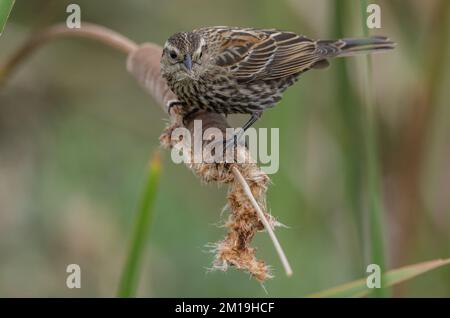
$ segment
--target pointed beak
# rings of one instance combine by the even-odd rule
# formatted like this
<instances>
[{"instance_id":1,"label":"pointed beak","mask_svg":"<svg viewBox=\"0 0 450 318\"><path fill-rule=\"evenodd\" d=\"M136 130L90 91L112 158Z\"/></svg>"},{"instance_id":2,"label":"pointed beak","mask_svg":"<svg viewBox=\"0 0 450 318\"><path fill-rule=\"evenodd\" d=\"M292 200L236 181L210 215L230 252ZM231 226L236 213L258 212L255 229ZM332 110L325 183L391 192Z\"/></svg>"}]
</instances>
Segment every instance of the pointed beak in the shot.
<instances>
[{"instance_id":1,"label":"pointed beak","mask_svg":"<svg viewBox=\"0 0 450 318\"><path fill-rule=\"evenodd\" d=\"M190 70L191 72L192 66L192 58L190 54L186 54L184 57L183 63L189 72Z\"/></svg>"}]
</instances>

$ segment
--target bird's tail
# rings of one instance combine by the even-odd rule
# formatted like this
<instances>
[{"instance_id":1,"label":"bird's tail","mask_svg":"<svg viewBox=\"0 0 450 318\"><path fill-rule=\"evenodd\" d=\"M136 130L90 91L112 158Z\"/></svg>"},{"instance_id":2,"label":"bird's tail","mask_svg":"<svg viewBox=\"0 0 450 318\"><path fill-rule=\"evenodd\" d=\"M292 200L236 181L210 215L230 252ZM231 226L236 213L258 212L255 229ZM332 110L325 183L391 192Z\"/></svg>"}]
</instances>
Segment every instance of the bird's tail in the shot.
<instances>
[{"instance_id":1,"label":"bird's tail","mask_svg":"<svg viewBox=\"0 0 450 318\"><path fill-rule=\"evenodd\" d=\"M317 46L321 53L328 57L343 57L355 55L360 54L368 54L386 51L386 50L390 50L395 48L395 43L386 37L378 36L374 36L367 38L348 38L336 40L321 40L317 42Z\"/></svg>"}]
</instances>

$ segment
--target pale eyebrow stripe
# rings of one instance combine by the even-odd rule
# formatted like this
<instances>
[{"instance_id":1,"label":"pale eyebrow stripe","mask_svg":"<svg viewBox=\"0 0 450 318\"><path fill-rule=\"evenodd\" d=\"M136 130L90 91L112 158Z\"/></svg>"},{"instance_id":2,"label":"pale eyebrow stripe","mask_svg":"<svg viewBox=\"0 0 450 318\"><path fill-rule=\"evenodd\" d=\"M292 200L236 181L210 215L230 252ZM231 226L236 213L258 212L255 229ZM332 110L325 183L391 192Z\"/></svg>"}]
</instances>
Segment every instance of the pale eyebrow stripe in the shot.
<instances>
[{"instance_id":1,"label":"pale eyebrow stripe","mask_svg":"<svg viewBox=\"0 0 450 318\"><path fill-rule=\"evenodd\" d=\"M178 54L180 53L179 49L171 44L170 44L167 40L164 45L164 48L171 50L173 50Z\"/></svg>"}]
</instances>

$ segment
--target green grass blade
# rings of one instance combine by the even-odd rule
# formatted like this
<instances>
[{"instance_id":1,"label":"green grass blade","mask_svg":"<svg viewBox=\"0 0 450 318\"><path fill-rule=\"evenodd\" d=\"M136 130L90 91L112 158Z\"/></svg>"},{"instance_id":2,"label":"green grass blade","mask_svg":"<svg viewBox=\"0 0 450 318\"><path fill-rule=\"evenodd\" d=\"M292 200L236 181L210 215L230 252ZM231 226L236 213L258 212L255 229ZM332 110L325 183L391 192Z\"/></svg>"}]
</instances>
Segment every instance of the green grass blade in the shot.
<instances>
[{"instance_id":1,"label":"green grass blade","mask_svg":"<svg viewBox=\"0 0 450 318\"><path fill-rule=\"evenodd\" d=\"M450 264L450 259L443 260L439 259L407 266L397 269L389 271L383 276L385 287L392 286L403 282L434 269ZM364 278L348 283L323 291L309 295L308 297L315 298L326 298L333 297L337 298L348 297L362 297L368 295L373 289L367 288L366 279Z\"/></svg>"},{"instance_id":2,"label":"green grass blade","mask_svg":"<svg viewBox=\"0 0 450 318\"><path fill-rule=\"evenodd\" d=\"M335 80L333 84L335 88L335 98L332 99L336 106L335 108L339 117L339 127L340 143L342 148L342 152L345 154L343 163L345 175L345 193L349 208L349 212L348 217L352 224L355 230L355 235L351 232L358 239L353 239L355 246L352 259L353 271L359 276L364 269L363 250L364 242L361 199L362 197L362 176L364 158L361 128L361 108L356 99L354 89L351 83L350 76L347 66L350 59L337 59L332 63L335 70ZM332 29L332 38L342 38L346 37L345 25L351 18L351 10L348 10L348 3L340 0L334 0L333 5L330 6L330 12L333 18L331 23Z\"/></svg>"},{"instance_id":3,"label":"green grass blade","mask_svg":"<svg viewBox=\"0 0 450 318\"><path fill-rule=\"evenodd\" d=\"M132 234L131 243L126 262L122 275L118 295L120 297L131 297L135 296L139 274L140 265L150 228L156 194L159 182L161 170L161 165L159 153L156 153L150 162L147 174L145 185L138 209Z\"/></svg>"},{"instance_id":4,"label":"green grass blade","mask_svg":"<svg viewBox=\"0 0 450 318\"><path fill-rule=\"evenodd\" d=\"M371 57L367 54L364 76L365 100L365 116L363 116L363 127L365 127L365 149L367 168L368 213L369 230L369 234L371 250L371 258L370 262L379 265L383 271L385 267L384 245L382 223L382 209L380 185L379 156L378 152L376 123L375 104L371 91L372 83L371 78L372 72ZM362 27L364 36L369 36L369 32L366 23L366 19L367 15L366 10L368 4L367 0L360 0L361 9ZM384 288L384 277L382 277L382 289L375 289L375 296L387 298L389 291Z\"/></svg>"},{"instance_id":5,"label":"green grass blade","mask_svg":"<svg viewBox=\"0 0 450 318\"><path fill-rule=\"evenodd\" d=\"M3 31L11 11L13 11L12 10L15 0L0 0L0 35L1 35Z\"/></svg>"}]
</instances>

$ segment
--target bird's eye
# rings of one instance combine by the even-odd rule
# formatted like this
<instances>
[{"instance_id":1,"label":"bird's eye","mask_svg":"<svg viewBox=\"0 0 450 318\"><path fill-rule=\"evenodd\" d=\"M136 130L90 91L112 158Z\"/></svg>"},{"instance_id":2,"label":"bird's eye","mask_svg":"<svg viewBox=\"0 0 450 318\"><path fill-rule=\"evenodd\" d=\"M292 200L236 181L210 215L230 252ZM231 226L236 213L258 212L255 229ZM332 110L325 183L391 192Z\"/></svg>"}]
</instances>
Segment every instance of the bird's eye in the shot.
<instances>
[{"instance_id":1,"label":"bird's eye","mask_svg":"<svg viewBox=\"0 0 450 318\"><path fill-rule=\"evenodd\" d=\"M172 51L169 52L169 54L172 59L176 59L177 57L177 53L176 52L172 50Z\"/></svg>"}]
</instances>

